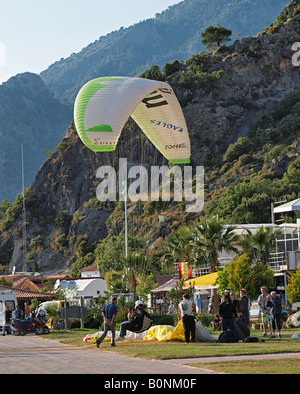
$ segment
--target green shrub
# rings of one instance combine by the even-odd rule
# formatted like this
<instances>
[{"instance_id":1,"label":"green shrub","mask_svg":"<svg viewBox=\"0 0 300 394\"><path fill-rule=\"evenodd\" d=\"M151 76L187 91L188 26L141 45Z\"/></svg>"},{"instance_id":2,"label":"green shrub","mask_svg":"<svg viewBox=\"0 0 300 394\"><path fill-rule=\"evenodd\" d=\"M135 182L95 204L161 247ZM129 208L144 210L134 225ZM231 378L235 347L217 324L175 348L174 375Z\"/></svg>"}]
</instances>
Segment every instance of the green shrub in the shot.
<instances>
[{"instance_id":1,"label":"green shrub","mask_svg":"<svg viewBox=\"0 0 300 394\"><path fill-rule=\"evenodd\" d=\"M171 63L165 63L165 64L163 68L163 74L166 78L167 77L171 75L180 70L181 66L181 63L177 60L175 60Z\"/></svg>"},{"instance_id":2,"label":"green shrub","mask_svg":"<svg viewBox=\"0 0 300 394\"><path fill-rule=\"evenodd\" d=\"M212 314L206 313L208 314L197 314L196 317L197 322L201 323L204 327L209 327L211 322L215 319L216 314Z\"/></svg>"},{"instance_id":3,"label":"green shrub","mask_svg":"<svg viewBox=\"0 0 300 394\"><path fill-rule=\"evenodd\" d=\"M248 154L251 147L251 143L249 139L246 137L240 137L236 143L230 144L228 148L223 157L223 161L226 162L231 162L238 159L241 155Z\"/></svg>"},{"instance_id":4,"label":"green shrub","mask_svg":"<svg viewBox=\"0 0 300 394\"><path fill-rule=\"evenodd\" d=\"M206 52L203 51L198 54L194 55L190 58L186 60L186 63L189 67L191 71L195 72L199 71L200 72L207 72L210 66L214 63L215 63L215 60L213 60L212 56Z\"/></svg>"},{"instance_id":5,"label":"green shrub","mask_svg":"<svg viewBox=\"0 0 300 394\"><path fill-rule=\"evenodd\" d=\"M152 65L151 67L140 75L141 78L145 78L148 79L161 81L164 80L163 74L162 73L157 65Z\"/></svg>"},{"instance_id":6,"label":"green shrub","mask_svg":"<svg viewBox=\"0 0 300 394\"><path fill-rule=\"evenodd\" d=\"M72 215L69 214L67 210L63 210L57 215L54 221L54 224L56 228L63 228L68 229L70 225L72 219Z\"/></svg>"},{"instance_id":7,"label":"green shrub","mask_svg":"<svg viewBox=\"0 0 300 394\"><path fill-rule=\"evenodd\" d=\"M287 286L286 291L287 297L290 303L292 304L300 301L300 272L299 268L296 272L291 274L289 278L289 283Z\"/></svg>"},{"instance_id":8,"label":"green shrub","mask_svg":"<svg viewBox=\"0 0 300 394\"><path fill-rule=\"evenodd\" d=\"M152 314L151 314L150 315L151 319L154 321L153 325L171 325L173 326L177 324L175 322L176 316L175 317L171 315Z\"/></svg>"},{"instance_id":9,"label":"green shrub","mask_svg":"<svg viewBox=\"0 0 300 394\"><path fill-rule=\"evenodd\" d=\"M30 247L32 249L38 248L36 247L41 246L43 245L43 237L42 235L38 235L38 236L32 239L31 238Z\"/></svg>"},{"instance_id":10,"label":"green shrub","mask_svg":"<svg viewBox=\"0 0 300 394\"><path fill-rule=\"evenodd\" d=\"M61 247L64 248L68 245L68 242L66 238L65 234L62 234L58 236L55 240L56 245Z\"/></svg>"},{"instance_id":11,"label":"green shrub","mask_svg":"<svg viewBox=\"0 0 300 394\"><path fill-rule=\"evenodd\" d=\"M197 86L210 88L216 86L217 83L221 78L223 74L223 70L215 71L211 72L213 73L208 73L200 71L196 71L196 73L194 73L194 72L190 70L185 73L180 72L180 80L179 82L182 86L189 87Z\"/></svg>"}]
</instances>

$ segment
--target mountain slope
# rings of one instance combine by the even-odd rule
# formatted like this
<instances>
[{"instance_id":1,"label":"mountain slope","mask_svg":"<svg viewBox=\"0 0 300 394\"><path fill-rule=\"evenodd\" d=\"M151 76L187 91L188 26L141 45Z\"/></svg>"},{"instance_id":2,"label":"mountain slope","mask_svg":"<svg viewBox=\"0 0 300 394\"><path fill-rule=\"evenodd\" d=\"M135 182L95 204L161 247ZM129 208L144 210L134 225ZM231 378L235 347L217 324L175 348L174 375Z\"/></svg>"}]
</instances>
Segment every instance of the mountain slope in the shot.
<instances>
[{"instance_id":1,"label":"mountain slope","mask_svg":"<svg viewBox=\"0 0 300 394\"><path fill-rule=\"evenodd\" d=\"M40 74L46 84L59 100L66 102L72 102L82 85L89 80L100 76L111 75L122 75L133 76L138 75L153 64L160 66L175 59L186 59L193 54L203 50L201 33L209 24L216 25L220 24L232 30L232 39L254 35L273 22L275 18L286 4L286 0L186 0L169 8L154 18L143 21L125 29L120 29L100 38L76 54L56 62Z\"/></svg>"},{"instance_id":2,"label":"mountain slope","mask_svg":"<svg viewBox=\"0 0 300 394\"><path fill-rule=\"evenodd\" d=\"M39 168L45 160L46 156L44 151L45 149L54 150L60 140L63 136L72 116L72 107L70 106L61 104L49 91L42 80L38 75L30 73L23 73L11 78L0 86L0 182L1 186L0 193L0 202L4 197L11 201L15 198L16 194L22 192L21 151L21 143L24 147L25 186L29 186L33 180Z\"/></svg>"},{"instance_id":3,"label":"mountain slope","mask_svg":"<svg viewBox=\"0 0 300 394\"><path fill-rule=\"evenodd\" d=\"M161 237L183 224L194 225L201 216L218 214L228 222L237 221L246 223L270 221L270 201L285 194L292 200L299 192L300 164L299 160L300 136L299 124L300 90L299 68L292 65L292 43L300 41L300 0L296 0L282 15L275 25L256 37L250 37L240 40L216 53L207 55L205 71L203 71L203 55L193 56L176 71L166 76L183 105L192 144L191 165L205 165L205 194L206 206L202 212L190 214L185 213L182 204L158 202L130 203L128 212L129 232L133 239L142 239L146 251L156 258L162 252ZM117 171L119 157L128 157L128 166L139 163L148 168L152 165L160 165L166 161L140 131L133 121L128 121L115 152L96 154L83 147L72 122L60 146L43 165L27 193L27 269L35 268L42 272L51 272L68 268L76 261L87 263L99 258L104 258L106 237L118 236L124 229L124 208L122 203L100 203L96 198L96 188L100 181L96 177L96 169L102 165L112 165ZM22 212L22 201L19 197L11 206L1 206L2 218L0 222L0 261L3 265L16 266L17 271L23 269ZM163 223L157 219L164 211L166 219ZM99 244L103 246L101 253L95 249ZM220 78L213 78L215 71Z\"/></svg>"}]
</instances>

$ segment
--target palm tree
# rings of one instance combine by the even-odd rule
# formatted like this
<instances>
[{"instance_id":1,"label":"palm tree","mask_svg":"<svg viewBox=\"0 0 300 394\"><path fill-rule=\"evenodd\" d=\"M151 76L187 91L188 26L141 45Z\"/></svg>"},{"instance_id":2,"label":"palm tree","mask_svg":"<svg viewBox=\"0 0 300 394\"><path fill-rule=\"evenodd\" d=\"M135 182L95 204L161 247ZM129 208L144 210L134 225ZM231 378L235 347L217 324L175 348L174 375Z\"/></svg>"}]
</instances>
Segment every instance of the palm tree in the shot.
<instances>
[{"instance_id":1,"label":"palm tree","mask_svg":"<svg viewBox=\"0 0 300 394\"><path fill-rule=\"evenodd\" d=\"M57 329L59 317L58 312L58 306L54 305L52 306L47 306L45 312L46 310L46 315L49 320L50 320L51 326L52 329L55 330Z\"/></svg>"},{"instance_id":2,"label":"palm tree","mask_svg":"<svg viewBox=\"0 0 300 394\"><path fill-rule=\"evenodd\" d=\"M165 243L166 253L162 256L161 261L167 268L174 269L173 264L177 262L187 262L191 261L192 251L193 247L191 242L192 240L192 234L190 230L187 226L180 226L174 234L170 234L166 239Z\"/></svg>"},{"instance_id":3,"label":"palm tree","mask_svg":"<svg viewBox=\"0 0 300 394\"><path fill-rule=\"evenodd\" d=\"M208 264L210 268L210 272L216 272L216 268L219 264L218 256L220 252L224 250L228 253L233 252L237 253L237 249L236 245L239 238L239 235L234 232L236 227L232 225L224 226L217 216L209 220L205 219L199 225L195 227L193 234L193 246L195 261L199 264Z\"/></svg>"},{"instance_id":4,"label":"palm tree","mask_svg":"<svg viewBox=\"0 0 300 394\"><path fill-rule=\"evenodd\" d=\"M252 260L261 261L265 265L267 265L270 257L270 254L275 245L276 238L283 233L281 230L275 230L274 232L272 227L264 228L262 225L256 233L252 233L249 229L246 229L247 233L239 242L239 245L242 249Z\"/></svg>"},{"instance_id":5,"label":"palm tree","mask_svg":"<svg viewBox=\"0 0 300 394\"><path fill-rule=\"evenodd\" d=\"M129 252L128 256L124 258L123 262L124 266L124 275L127 281L130 292L132 292L134 301L137 299L136 292L136 288L139 276L145 279L149 272L150 263L151 263L150 259L143 253L133 252Z\"/></svg>"},{"instance_id":6,"label":"palm tree","mask_svg":"<svg viewBox=\"0 0 300 394\"><path fill-rule=\"evenodd\" d=\"M126 285L123 281L124 273L124 268L123 270L115 271L111 270L106 272L105 275L105 280L109 292L118 293L125 293L126 291Z\"/></svg>"},{"instance_id":7,"label":"palm tree","mask_svg":"<svg viewBox=\"0 0 300 394\"><path fill-rule=\"evenodd\" d=\"M195 260L194 260L197 265L209 265L210 269L210 273L216 272L219 265L218 254L224 250L228 253L233 252L237 253L238 251L236 244L240 236L235 231L235 226L230 225L226 227L219 219L217 215L211 219L203 219L200 225L196 226L193 232L193 252ZM216 314L219 303L219 298L217 294L216 288L212 288L212 312Z\"/></svg>"}]
</instances>

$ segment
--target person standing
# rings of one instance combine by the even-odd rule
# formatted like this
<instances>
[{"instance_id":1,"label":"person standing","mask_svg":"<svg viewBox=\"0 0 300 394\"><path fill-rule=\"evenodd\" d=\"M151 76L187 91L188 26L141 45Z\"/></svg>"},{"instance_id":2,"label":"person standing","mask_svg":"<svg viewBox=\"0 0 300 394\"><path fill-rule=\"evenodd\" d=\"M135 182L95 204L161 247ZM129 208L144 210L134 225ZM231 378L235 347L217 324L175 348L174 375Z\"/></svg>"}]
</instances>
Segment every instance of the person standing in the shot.
<instances>
[{"instance_id":1,"label":"person standing","mask_svg":"<svg viewBox=\"0 0 300 394\"><path fill-rule=\"evenodd\" d=\"M104 306L102 313L104 320L104 331L101 337L96 340L96 345L98 349L100 347L99 346L107 335L109 329L110 329L112 333L111 346L115 346L115 318L117 314L117 297L112 297L112 302Z\"/></svg>"},{"instance_id":2,"label":"person standing","mask_svg":"<svg viewBox=\"0 0 300 394\"><path fill-rule=\"evenodd\" d=\"M5 307L5 327L3 327L3 330L6 330L7 334L11 334L10 325L12 317L12 312L9 310L9 306L7 304Z\"/></svg>"},{"instance_id":3,"label":"person standing","mask_svg":"<svg viewBox=\"0 0 300 394\"><path fill-rule=\"evenodd\" d=\"M236 310L233 303L232 302L229 294L227 292L223 297L223 302L220 304L218 313L220 317L222 326L222 331L228 331L226 330L234 331L234 318L238 319L237 318L237 315Z\"/></svg>"},{"instance_id":4,"label":"person standing","mask_svg":"<svg viewBox=\"0 0 300 394\"><path fill-rule=\"evenodd\" d=\"M235 292L231 291L230 293L230 297L234 306L234 307L237 311L237 308L239 300L235 298L237 297L236 296Z\"/></svg>"},{"instance_id":5,"label":"person standing","mask_svg":"<svg viewBox=\"0 0 300 394\"><path fill-rule=\"evenodd\" d=\"M264 285L260 290L261 290L261 294L258 298L258 305L260 309L262 315L263 329L264 331L262 335L265 336L267 335L267 331L269 324L270 326L271 320L270 311L271 309L267 301L271 298L270 297L267 293L267 289Z\"/></svg>"},{"instance_id":6,"label":"person standing","mask_svg":"<svg viewBox=\"0 0 300 394\"><path fill-rule=\"evenodd\" d=\"M240 299L238 302L237 306L237 310L240 314L240 318L249 329L250 327L250 301L248 297L247 296L245 288L240 291Z\"/></svg>"},{"instance_id":7,"label":"person standing","mask_svg":"<svg viewBox=\"0 0 300 394\"><path fill-rule=\"evenodd\" d=\"M190 295L187 293L183 295L183 299L179 304L179 308L181 313L182 321L184 329L185 343L194 342L195 342L195 321L193 311L193 303L190 299Z\"/></svg>"},{"instance_id":8,"label":"person standing","mask_svg":"<svg viewBox=\"0 0 300 394\"><path fill-rule=\"evenodd\" d=\"M278 338L281 338L281 313L282 309L281 304L281 300L279 296L277 296L276 292L272 290L271 294L270 301L269 300L271 307L271 337L269 338L275 338L275 330L277 327L278 333Z\"/></svg>"}]
</instances>

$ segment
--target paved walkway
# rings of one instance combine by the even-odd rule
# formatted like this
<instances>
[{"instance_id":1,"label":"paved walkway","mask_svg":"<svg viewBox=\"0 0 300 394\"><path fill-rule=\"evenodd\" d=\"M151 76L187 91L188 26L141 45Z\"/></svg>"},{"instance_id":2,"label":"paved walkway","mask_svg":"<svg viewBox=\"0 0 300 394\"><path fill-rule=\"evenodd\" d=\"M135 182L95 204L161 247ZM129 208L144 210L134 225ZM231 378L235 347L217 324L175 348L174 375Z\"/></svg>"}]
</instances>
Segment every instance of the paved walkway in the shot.
<instances>
[{"instance_id":1,"label":"paved walkway","mask_svg":"<svg viewBox=\"0 0 300 394\"><path fill-rule=\"evenodd\" d=\"M96 348L78 347L65 345L53 340L44 339L36 335L16 336L7 335L5 336L0 336L0 361L1 365L6 367L0 369L0 373L13 374L103 374L153 374L160 375L164 374L191 375L214 373L214 372L202 369L194 368L164 361L139 359L117 354L112 352Z\"/></svg>"}]
</instances>

